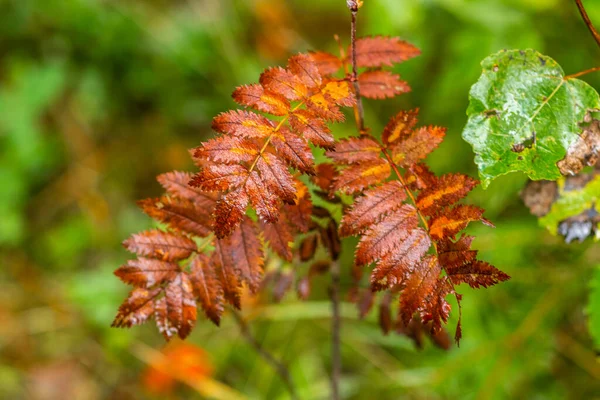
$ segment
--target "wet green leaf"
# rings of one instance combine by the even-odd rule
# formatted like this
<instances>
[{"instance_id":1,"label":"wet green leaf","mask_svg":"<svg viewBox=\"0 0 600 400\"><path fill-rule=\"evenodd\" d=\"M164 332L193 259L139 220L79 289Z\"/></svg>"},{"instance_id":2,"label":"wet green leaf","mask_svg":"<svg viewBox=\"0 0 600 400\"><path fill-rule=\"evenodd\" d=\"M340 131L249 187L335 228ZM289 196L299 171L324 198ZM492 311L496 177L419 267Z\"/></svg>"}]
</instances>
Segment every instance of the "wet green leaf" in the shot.
<instances>
[{"instance_id":1,"label":"wet green leaf","mask_svg":"<svg viewBox=\"0 0 600 400\"><path fill-rule=\"evenodd\" d=\"M565 157L567 150L581 132L579 124L589 110L600 108L600 99L598 93L586 83L577 79L565 79L563 70L554 60L533 50L506 50L490 56L482 61L483 72L477 83L471 88L467 113L469 118L462 135L465 140L472 145L483 186L487 187L495 177L520 170L533 180L557 180L561 175L555 164Z\"/></svg>"}]
</instances>

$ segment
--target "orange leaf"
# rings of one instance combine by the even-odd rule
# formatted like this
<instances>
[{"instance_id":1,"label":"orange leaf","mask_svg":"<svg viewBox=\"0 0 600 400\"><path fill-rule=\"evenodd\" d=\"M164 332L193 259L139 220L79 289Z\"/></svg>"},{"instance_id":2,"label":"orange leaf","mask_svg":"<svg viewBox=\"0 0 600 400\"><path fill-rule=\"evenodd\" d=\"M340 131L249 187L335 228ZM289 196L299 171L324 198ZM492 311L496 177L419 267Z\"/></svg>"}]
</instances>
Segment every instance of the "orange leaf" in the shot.
<instances>
[{"instance_id":1,"label":"orange leaf","mask_svg":"<svg viewBox=\"0 0 600 400\"><path fill-rule=\"evenodd\" d=\"M218 191L223 191L240 186L248 176L248 170L241 165L237 165L215 164L211 163L204 166L201 171L192 178L189 183L191 186L198 187L209 192Z\"/></svg>"},{"instance_id":2,"label":"orange leaf","mask_svg":"<svg viewBox=\"0 0 600 400\"><path fill-rule=\"evenodd\" d=\"M170 262L154 259L142 258L134 260L128 260L126 264L122 266L113 273L125 283L138 287L144 287L148 288L161 283L175 279L180 270L178 264Z\"/></svg>"},{"instance_id":3,"label":"orange leaf","mask_svg":"<svg viewBox=\"0 0 600 400\"><path fill-rule=\"evenodd\" d=\"M322 82L322 79L317 66L310 55L306 54L299 54L291 57L288 61L288 70L294 75L308 88L315 88L320 86Z\"/></svg>"},{"instance_id":4,"label":"orange leaf","mask_svg":"<svg viewBox=\"0 0 600 400\"><path fill-rule=\"evenodd\" d=\"M407 234L397 236L398 243L397 247L378 262L371 276L371 288L374 290L379 290L387 288L392 288L399 285L407 279L414 265L418 264L431 246L431 242L426 232L422 228L417 228L412 230Z\"/></svg>"},{"instance_id":5,"label":"orange leaf","mask_svg":"<svg viewBox=\"0 0 600 400\"><path fill-rule=\"evenodd\" d=\"M340 140L335 146L335 149L326 152L326 156L338 163L347 165L350 164L358 164L366 162L378 162L380 157L381 149L378 143L372 139L367 137L359 137Z\"/></svg>"},{"instance_id":6,"label":"orange leaf","mask_svg":"<svg viewBox=\"0 0 600 400\"><path fill-rule=\"evenodd\" d=\"M191 253L197 249L194 241L185 236L173 234L156 229L134 234L128 239L123 242L124 247L130 251L139 255L144 256L158 258L167 261L175 261L184 259L190 256Z\"/></svg>"},{"instance_id":7,"label":"orange leaf","mask_svg":"<svg viewBox=\"0 0 600 400\"><path fill-rule=\"evenodd\" d=\"M293 256L291 249L291 243L293 243L293 236L289 226L283 218L281 218L276 223L264 223L261 225L265 240L268 243L272 250L284 259L292 262Z\"/></svg>"},{"instance_id":8,"label":"orange leaf","mask_svg":"<svg viewBox=\"0 0 600 400\"><path fill-rule=\"evenodd\" d=\"M227 250L227 245L223 246L223 239L215 240L215 249L211 259L211 264L214 269L223 289L223 294L226 301L238 310L241 309L241 282L239 279L235 270L235 261Z\"/></svg>"},{"instance_id":9,"label":"orange leaf","mask_svg":"<svg viewBox=\"0 0 600 400\"><path fill-rule=\"evenodd\" d=\"M147 199L139 201L138 204L146 214L156 220L167 224L171 229L196 236L205 237L210 234L212 222L212 209L185 199L179 198L163 197L158 199Z\"/></svg>"},{"instance_id":10,"label":"orange leaf","mask_svg":"<svg viewBox=\"0 0 600 400\"><path fill-rule=\"evenodd\" d=\"M420 55L420 50L412 45L395 37L390 37L377 36L360 38L356 42L357 65L360 67L368 67L393 66L393 63L400 63L414 57Z\"/></svg>"},{"instance_id":11,"label":"orange leaf","mask_svg":"<svg viewBox=\"0 0 600 400\"><path fill-rule=\"evenodd\" d=\"M448 237L452 237L465 228L470 222L482 220L487 225L494 226L483 218L484 209L470 205L459 204L450 210L434 217L430 222L430 231L431 237L435 240L439 240Z\"/></svg>"},{"instance_id":12,"label":"orange leaf","mask_svg":"<svg viewBox=\"0 0 600 400\"><path fill-rule=\"evenodd\" d=\"M181 339L185 339L190 333L196 321L197 315L197 307L193 292L193 287L191 282L187 273L179 273L174 280L169 283L165 289L165 297L156 302L155 309L155 318L159 330L167 340L171 339L176 333Z\"/></svg>"},{"instance_id":13,"label":"orange leaf","mask_svg":"<svg viewBox=\"0 0 600 400\"><path fill-rule=\"evenodd\" d=\"M356 265L364 265L379 260L392 251L399 247L413 229L417 228L418 224L417 216L415 208L409 204L404 204L396 211L388 215L385 219L369 228L369 229L361 238L356 250L355 259Z\"/></svg>"},{"instance_id":14,"label":"orange leaf","mask_svg":"<svg viewBox=\"0 0 600 400\"><path fill-rule=\"evenodd\" d=\"M351 194L359 192L370 186L381 182L388 178L391 172L391 168L387 161L383 159L379 159L376 161L365 162L357 165L353 165L341 171L339 175L334 180L332 187L332 191L342 191L347 194Z\"/></svg>"},{"instance_id":15,"label":"orange leaf","mask_svg":"<svg viewBox=\"0 0 600 400\"><path fill-rule=\"evenodd\" d=\"M447 269L447 273L449 277L454 284L467 283L470 287L475 288L483 287L485 288L510 279L510 276L499 270L493 266L483 261L477 260L471 263L454 268Z\"/></svg>"},{"instance_id":16,"label":"orange leaf","mask_svg":"<svg viewBox=\"0 0 600 400\"><path fill-rule=\"evenodd\" d=\"M237 88L232 95L233 99L239 104L244 106L248 106L260 111L279 116L286 115L290 107L288 100L283 96L279 94L267 91L259 84L254 84L252 85L244 85Z\"/></svg>"},{"instance_id":17,"label":"orange leaf","mask_svg":"<svg viewBox=\"0 0 600 400\"><path fill-rule=\"evenodd\" d=\"M220 250L227 253L234 263L233 266L240 280L246 282L251 293L256 293L259 288L263 273L264 257L262 249L262 244L259 238L254 222L246 216L243 221L234 232L230 236L219 241Z\"/></svg>"},{"instance_id":18,"label":"orange leaf","mask_svg":"<svg viewBox=\"0 0 600 400\"><path fill-rule=\"evenodd\" d=\"M407 111L401 111L392 117L384 129L382 135L382 141L386 144L391 144L404 137L409 135L418 121L417 118L419 110L418 108Z\"/></svg>"},{"instance_id":19,"label":"orange leaf","mask_svg":"<svg viewBox=\"0 0 600 400\"><path fill-rule=\"evenodd\" d=\"M284 164L277 157L270 153L263 153L262 157L259 158L256 164L256 169L260 172L260 176L262 181L261 190L267 189L288 204L294 204L296 197L296 191L293 178Z\"/></svg>"},{"instance_id":20,"label":"orange leaf","mask_svg":"<svg viewBox=\"0 0 600 400\"><path fill-rule=\"evenodd\" d=\"M314 115L314 114L307 110L301 109L294 111L290 118L290 124L295 131L303 135L308 141L317 146L328 148L332 147L335 141L328 128L324 121Z\"/></svg>"},{"instance_id":21,"label":"orange leaf","mask_svg":"<svg viewBox=\"0 0 600 400\"><path fill-rule=\"evenodd\" d=\"M271 121L264 117L249 111L237 110L232 110L218 115L213 119L212 126L215 131L236 136L243 138L263 138L271 134L275 126Z\"/></svg>"},{"instance_id":22,"label":"orange leaf","mask_svg":"<svg viewBox=\"0 0 600 400\"><path fill-rule=\"evenodd\" d=\"M432 294L435 288L441 269L436 256L428 256L421 261L414 269L411 273L407 281L406 286L401 295L400 310L401 318L404 324L408 325L414 314L422 305L426 304L425 299Z\"/></svg>"},{"instance_id":23,"label":"orange leaf","mask_svg":"<svg viewBox=\"0 0 600 400\"><path fill-rule=\"evenodd\" d=\"M194 291L206 315L214 324L218 326L224 310L223 303L223 289L214 270L210 264L209 260L205 255L199 254L194 257L190 265L190 278L193 285Z\"/></svg>"},{"instance_id":24,"label":"orange leaf","mask_svg":"<svg viewBox=\"0 0 600 400\"><path fill-rule=\"evenodd\" d=\"M221 136L204 142L201 146L195 149L193 156L196 159L204 160L205 159L224 164L236 164L244 162L251 162L258 154L259 150L254 142L248 140L225 136Z\"/></svg>"},{"instance_id":25,"label":"orange leaf","mask_svg":"<svg viewBox=\"0 0 600 400\"><path fill-rule=\"evenodd\" d=\"M287 99L291 101L296 101L305 97L308 93L308 89L296 75L280 67L274 67L267 70L261 74L259 82L266 90L283 95Z\"/></svg>"},{"instance_id":26,"label":"orange leaf","mask_svg":"<svg viewBox=\"0 0 600 400\"><path fill-rule=\"evenodd\" d=\"M390 98L400 94L410 92L410 88L407 82L400 80L400 76L389 71L378 70L362 72L358 77L358 81L361 95L367 98L378 99Z\"/></svg>"},{"instance_id":27,"label":"orange leaf","mask_svg":"<svg viewBox=\"0 0 600 400\"><path fill-rule=\"evenodd\" d=\"M222 197L217 203L215 211L215 225L214 229L215 235L219 238L223 238L231 234L242 220L245 214L250 198L242 187L230 192Z\"/></svg>"},{"instance_id":28,"label":"orange leaf","mask_svg":"<svg viewBox=\"0 0 600 400\"><path fill-rule=\"evenodd\" d=\"M468 194L478 183L474 178L461 174L447 174L437 178L435 184L421 191L417 199L417 207L424 214L429 215L445 206L453 204Z\"/></svg>"},{"instance_id":29,"label":"orange leaf","mask_svg":"<svg viewBox=\"0 0 600 400\"><path fill-rule=\"evenodd\" d=\"M123 302L119 308L118 313L111 325L113 327L124 327L129 328L134 325L138 325L142 324L152 317L154 310L154 302L157 296L161 293L162 289L160 288L149 289L141 288L135 288L129 295L127 299Z\"/></svg>"},{"instance_id":30,"label":"orange leaf","mask_svg":"<svg viewBox=\"0 0 600 400\"><path fill-rule=\"evenodd\" d=\"M446 128L430 126L420 128L407 137L403 137L392 146L393 159L395 163L403 167L407 167L423 159L436 148L444 139Z\"/></svg>"},{"instance_id":31,"label":"orange leaf","mask_svg":"<svg viewBox=\"0 0 600 400\"><path fill-rule=\"evenodd\" d=\"M357 234L362 232L385 217L387 213L394 211L402 205L406 197L405 193L400 182L396 181L391 181L382 185L366 191L364 195L355 200L354 204L351 210L346 212L341 220L340 233L343 237Z\"/></svg>"},{"instance_id":32,"label":"orange leaf","mask_svg":"<svg viewBox=\"0 0 600 400\"><path fill-rule=\"evenodd\" d=\"M319 70L322 75L330 75L336 73L342 66L342 62L339 58L332 54L325 52L318 51L316 52L311 52L310 56L313 60L317 66Z\"/></svg>"},{"instance_id":33,"label":"orange leaf","mask_svg":"<svg viewBox=\"0 0 600 400\"><path fill-rule=\"evenodd\" d=\"M200 207L201 207L213 210L217 197L214 193L206 192L194 187L189 186L188 184L193 175L186 172L174 171L158 175L157 180L160 183L170 196L185 199L191 201Z\"/></svg>"},{"instance_id":34,"label":"orange leaf","mask_svg":"<svg viewBox=\"0 0 600 400\"><path fill-rule=\"evenodd\" d=\"M302 172L312 175L315 173L314 166L314 158L310 148L304 140L294 134L288 129L282 129L279 135L273 137L271 142L283 160L285 161L291 166Z\"/></svg>"}]
</instances>

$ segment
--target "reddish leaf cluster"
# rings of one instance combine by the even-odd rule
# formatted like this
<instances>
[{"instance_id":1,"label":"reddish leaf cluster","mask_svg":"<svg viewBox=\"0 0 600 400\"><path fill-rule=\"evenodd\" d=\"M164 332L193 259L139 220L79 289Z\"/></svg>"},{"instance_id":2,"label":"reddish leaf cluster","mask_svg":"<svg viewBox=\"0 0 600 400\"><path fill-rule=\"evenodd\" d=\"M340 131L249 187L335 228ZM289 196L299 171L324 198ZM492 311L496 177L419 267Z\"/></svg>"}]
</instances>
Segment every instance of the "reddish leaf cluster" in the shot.
<instances>
[{"instance_id":1,"label":"reddish leaf cluster","mask_svg":"<svg viewBox=\"0 0 600 400\"><path fill-rule=\"evenodd\" d=\"M295 180L300 198L292 205L286 205L278 222L274 224L262 224L260 237L258 224L246 216L229 237L219 239L212 236L213 212L217 203L217 196L189 186L190 174L177 172L159 175L158 179L168 194L160 198L143 200L139 203L144 212L166 226L167 230L156 229L133 235L123 243L128 250L138 255L137 259L129 261L114 272L120 279L135 288L121 306L112 326L129 327L143 323L154 317L160 330L167 339L177 335L184 339L191 331L197 318L197 302L208 318L218 325L226 302L239 309L243 284L254 294L259 288L262 281L265 248L263 242L267 242L273 250L284 258L291 260L290 242L297 231L306 231L307 217L310 221L311 205L309 195L304 185ZM209 252L202 251L210 246L214 249Z\"/></svg>"},{"instance_id":2,"label":"reddish leaf cluster","mask_svg":"<svg viewBox=\"0 0 600 400\"><path fill-rule=\"evenodd\" d=\"M388 70L382 68L386 66L390 68L393 64L403 62L420 54L419 49L408 43L397 38L378 36L357 39L356 46L357 66L365 69L357 76L361 96L373 99L379 99L390 98L410 91L410 86L397 75ZM322 74L330 76L336 73L343 68L347 74L350 61L351 50L349 48L346 56L337 57L332 54L324 52L315 52L311 54Z\"/></svg>"},{"instance_id":3,"label":"reddish leaf cluster","mask_svg":"<svg viewBox=\"0 0 600 400\"><path fill-rule=\"evenodd\" d=\"M300 54L290 58L286 69L278 67L265 70L260 77L259 84L239 86L233 93L234 100L241 105L272 116L270 117L245 110L228 111L217 116L213 121L213 129L223 135L204 143L194 151L193 157L202 170L189 183L206 191L222 193L216 204L214 232L220 238L228 236L243 220L247 209L251 204L261 220L268 223L276 223L280 218L282 204L294 204L297 197L297 187L289 167L310 175L315 174L314 159L308 143L330 149L335 142L325 122L330 121L339 122L345 120L339 106L352 106L355 102L355 97L348 82L322 76L311 56ZM276 225L266 229L278 229Z\"/></svg>"},{"instance_id":4,"label":"reddish leaf cluster","mask_svg":"<svg viewBox=\"0 0 600 400\"><path fill-rule=\"evenodd\" d=\"M489 264L476 260L476 251L470 249L472 236L455 237L472 221L479 221L491 225L483 216L483 210L475 206L456 203L468 194L477 184L475 180L463 174L448 174L437 178L421 161L444 140L445 129L434 126L415 128L417 121L417 110L399 113L391 119L382 134L382 143L368 135L341 141L327 154L341 169L339 175L334 179L330 189L354 195L361 194L343 217L340 228L342 236L359 235L360 239L355 256L355 267L375 265L370 277L372 291L387 290L400 294L399 325L408 326L417 314L423 323L431 322L432 332L438 332L449 317L450 306L446 299L447 294L457 295L455 285L466 283L474 288L491 286L510 277ZM460 322L456 339L460 338ZM396 176L390 179L393 170Z\"/></svg>"}]
</instances>

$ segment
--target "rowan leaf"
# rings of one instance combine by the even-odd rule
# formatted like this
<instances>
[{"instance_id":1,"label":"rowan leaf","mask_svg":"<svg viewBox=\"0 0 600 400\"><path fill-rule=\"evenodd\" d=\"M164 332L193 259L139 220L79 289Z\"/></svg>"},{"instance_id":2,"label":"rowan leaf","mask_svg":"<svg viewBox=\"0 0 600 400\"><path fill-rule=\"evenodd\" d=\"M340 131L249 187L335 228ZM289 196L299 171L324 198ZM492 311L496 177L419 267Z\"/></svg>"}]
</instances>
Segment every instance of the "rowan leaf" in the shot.
<instances>
[{"instance_id":1,"label":"rowan leaf","mask_svg":"<svg viewBox=\"0 0 600 400\"><path fill-rule=\"evenodd\" d=\"M154 313L154 303L156 299L160 294L162 290L161 288L148 289L142 288L136 288L130 292L128 297L120 306L117 315L111 325L113 327L122 327L129 328L135 325L140 325L144 323L152 317Z\"/></svg>"},{"instance_id":2,"label":"rowan leaf","mask_svg":"<svg viewBox=\"0 0 600 400\"><path fill-rule=\"evenodd\" d=\"M370 67L391 66L395 63L400 63L420 55L420 50L412 45L395 37L373 36L375 37L364 37L356 40L356 47L357 65L360 67ZM348 54L352 54L349 49Z\"/></svg>"},{"instance_id":3,"label":"rowan leaf","mask_svg":"<svg viewBox=\"0 0 600 400\"><path fill-rule=\"evenodd\" d=\"M187 237L156 229L134 234L128 239L123 242L124 247L131 252L143 256L161 259L165 261L175 261L184 259L190 256L192 252L196 251L196 245L194 241Z\"/></svg>"},{"instance_id":4,"label":"rowan leaf","mask_svg":"<svg viewBox=\"0 0 600 400\"><path fill-rule=\"evenodd\" d=\"M484 211L482 208L471 205L458 204L451 209L433 217L429 223L430 234L433 240L440 240L444 238L453 237L458 233L467 227L470 222L476 221L480 221L489 226L493 227L492 223L482 217Z\"/></svg>"},{"instance_id":5,"label":"rowan leaf","mask_svg":"<svg viewBox=\"0 0 600 400\"><path fill-rule=\"evenodd\" d=\"M426 231L420 228L417 228L401 234L397 234L396 239L399 243L396 246L394 250L383 257L378 261L371 275L371 288L374 290L380 290L394 287L406 281L414 265L418 264L431 246L431 241Z\"/></svg>"},{"instance_id":6,"label":"rowan leaf","mask_svg":"<svg viewBox=\"0 0 600 400\"><path fill-rule=\"evenodd\" d=\"M462 135L465 140L472 145L484 188L497 176L520 170L534 180L555 180L561 176L557 163L566 156L568 150L579 138L581 131L579 124L590 110L600 109L600 98L597 92L585 82L564 76L562 68L552 59L533 50L506 50L489 56L481 62L483 72L477 83L471 88L467 113L469 118Z\"/></svg>"},{"instance_id":7,"label":"rowan leaf","mask_svg":"<svg viewBox=\"0 0 600 400\"><path fill-rule=\"evenodd\" d=\"M281 257L288 261L292 261L293 257L291 246L294 239L288 223L282 218L273 223L261 223L262 229L265 240L271 249Z\"/></svg>"},{"instance_id":8,"label":"rowan leaf","mask_svg":"<svg viewBox=\"0 0 600 400\"><path fill-rule=\"evenodd\" d=\"M264 190L264 184L262 179L261 179L256 171L253 171L248 178L246 185L246 192L252 205L261 219L268 222L275 222L279 219L278 199L273 191Z\"/></svg>"},{"instance_id":9,"label":"rowan leaf","mask_svg":"<svg viewBox=\"0 0 600 400\"><path fill-rule=\"evenodd\" d=\"M322 83L322 79L317 65L309 54L298 54L291 57L288 61L288 70L308 88L314 88L319 87Z\"/></svg>"},{"instance_id":10,"label":"rowan leaf","mask_svg":"<svg viewBox=\"0 0 600 400\"><path fill-rule=\"evenodd\" d=\"M453 268L446 268L447 275L453 283L457 285L461 283L466 283L473 288L488 287L510 279L509 276L486 262L477 260L470 263Z\"/></svg>"},{"instance_id":11,"label":"rowan leaf","mask_svg":"<svg viewBox=\"0 0 600 400\"><path fill-rule=\"evenodd\" d=\"M228 303L237 309L241 309L241 288L242 284L235 269L235 261L227 250L227 244L223 245L223 239L219 239L215 241L215 249L211 258L211 264L214 269L223 289L223 296Z\"/></svg>"},{"instance_id":12,"label":"rowan leaf","mask_svg":"<svg viewBox=\"0 0 600 400\"><path fill-rule=\"evenodd\" d=\"M314 158L310 148L306 142L288 129L282 129L279 135L274 136L271 141L281 158L287 162L291 166L304 173L311 175L315 174L314 165Z\"/></svg>"},{"instance_id":13,"label":"rowan leaf","mask_svg":"<svg viewBox=\"0 0 600 400\"><path fill-rule=\"evenodd\" d=\"M445 135L446 129L441 127L429 126L419 128L410 135L399 140L391 146L392 156L394 162L402 167L407 167L418 162L423 159L436 148L443 140Z\"/></svg>"},{"instance_id":14,"label":"rowan leaf","mask_svg":"<svg viewBox=\"0 0 600 400\"><path fill-rule=\"evenodd\" d=\"M407 325L413 317L413 314L425 303L425 299L433 293L441 270L437 257L433 256L427 256L415 267L407 281L406 286L401 295L400 312L403 323Z\"/></svg>"},{"instance_id":15,"label":"rowan leaf","mask_svg":"<svg viewBox=\"0 0 600 400\"><path fill-rule=\"evenodd\" d=\"M214 208L217 197L214 193L206 192L199 189L188 184L192 178L193 174L185 172L174 171L158 175L157 180L167 192L168 195L177 198L185 199L191 201L200 207L210 209Z\"/></svg>"},{"instance_id":16,"label":"rowan leaf","mask_svg":"<svg viewBox=\"0 0 600 400\"><path fill-rule=\"evenodd\" d=\"M218 132L244 138L264 138L271 134L275 127L274 123L262 116L249 111L241 110L234 110L222 113L215 117L212 122L212 129Z\"/></svg>"},{"instance_id":17,"label":"rowan leaf","mask_svg":"<svg viewBox=\"0 0 600 400\"><path fill-rule=\"evenodd\" d=\"M339 71L342 66L342 61L336 56L332 54L325 52L319 51L314 52L309 52L310 56L313 60L322 75L330 75L334 74Z\"/></svg>"},{"instance_id":18,"label":"rowan leaf","mask_svg":"<svg viewBox=\"0 0 600 400\"><path fill-rule=\"evenodd\" d=\"M161 283L173 280L180 271L178 264L171 262L141 257L134 260L128 260L126 264L122 266L113 273L125 283L138 287L143 287L148 288Z\"/></svg>"},{"instance_id":19,"label":"rowan leaf","mask_svg":"<svg viewBox=\"0 0 600 400\"><path fill-rule=\"evenodd\" d=\"M352 138L340 140L335 146L334 150L327 151L326 156L332 159L334 162L347 165L352 164L360 164L366 162L379 162L381 149L378 143L372 139L367 137L362 137L358 138Z\"/></svg>"},{"instance_id":20,"label":"rowan leaf","mask_svg":"<svg viewBox=\"0 0 600 400\"><path fill-rule=\"evenodd\" d=\"M436 183L420 192L417 198L417 207L423 214L430 215L434 213L436 209L440 209L445 206L453 204L465 196L476 186L478 182L468 176L461 174L456 173L444 175L436 179Z\"/></svg>"},{"instance_id":21,"label":"rowan leaf","mask_svg":"<svg viewBox=\"0 0 600 400\"><path fill-rule=\"evenodd\" d=\"M290 124L295 131L301 134L312 144L325 148L329 148L333 147L335 140L325 122L306 109L301 109L294 111L290 118Z\"/></svg>"},{"instance_id":22,"label":"rowan leaf","mask_svg":"<svg viewBox=\"0 0 600 400\"><path fill-rule=\"evenodd\" d=\"M392 212L401 207L406 197L405 193L400 182L396 181L391 181L364 192L364 195L355 200L354 204L351 210L345 213L342 219L340 227L340 235L347 236L359 234L372 225L380 221L387 213Z\"/></svg>"},{"instance_id":23,"label":"rowan leaf","mask_svg":"<svg viewBox=\"0 0 600 400\"><path fill-rule=\"evenodd\" d=\"M332 191L341 191L347 194L351 194L359 192L370 186L381 182L388 178L391 172L390 164L384 159L379 158L375 161L365 162L357 165L353 165L341 171L339 175L333 180Z\"/></svg>"},{"instance_id":24,"label":"rowan leaf","mask_svg":"<svg viewBox=\"0 0 600 400\"><path fill-rule=\"evenodd\" d=\"M259 150L254 142L244 139L222 136L205 142L199 147L194 150L194 158L201 159L207 159L222 164L238 164L244 162L251 162L258 154Z\"/></svg>"},{"instance_id":25,"label":"rowan leaf","mask_svg":"<svg viewBox=\"0 0 600 400\"><path fill-rule=\"evenodd\" d=\"M418 121L417 116L418 116L419 108L407 111L400 111L393 117L390 120L383 130L382 137L383 144L391 144L402 138L409 135Z\"/></svg>"},{"instance_id":26,"label":"rowan leaf","mask_svg":"<svg viewBox=\"0 0 600 400\"><path fill-rule=\"evenodd\" d=\"M197 187L209 192L220 191L225 191L240 186L248 177L248 171L244 166L235 164L233 165L209 163L202 168L201 171L192 178L189 183L192 187Z\"/></svg>"},{"instance_id":27,"label":"rowan leaf","mask_svg":"<svg viewBox=\"0 0 600 400\"><path fill-rule=\"evenodd\" d=\"M243 188L238 188L238 189L230 192L223 196L217 203L215 210L215 224L214 231L217 238L223 238L231 234L242 220L245 215L246 209L250 201L250 197Z\"/></svg>"},{"instance_id":28,"label":"rowan leaf","mask_svg":"<svg viewBox=\"0 0 600 400\"><path fill-rule=\"evenodd\" d=\"M403 204L399 209L394 212L389 214L385 219L373 226L362 236L356 250L355 259L356 265L365 265L380 259L400 246L402 242L409 234L413 229L417 228L418 224L417 214L415 208L407 204Z\"/></svg>"},{"instance_id":29,"label":"rowan leaf","mask_svg":"<svg viewBox=\"0 0 600 400\"><path fill-rule=\"evenodd\" d=\"M170 228L176 231L181 232L200 237L205 237L210 234L212 223L212 208L208 208L202 204L195 203L191 201L182 198L162 197L163 198L152 199L152 198L139 201L138 204L147 215L156 220L166 224Z\"/></svg>"},{"instance_id":30,"label":"rowan leaf","mask_svg":"<svg viewBox=\"0 0 600 400\"><path fill-rule=\"evenodd\" d=\"M197 318L197 307L193 291L193 287L191 282L187 273L179 273L174 280L169 283L165 289L165 293L164 302L156 305L155 316L159 330L167 340L176 334L182 339L185 339L191 332Z\"/></svg>"},{"instance_id":31,"label":"rowan leaf","mask_svg":"<svg viewBox=\"0 0 600 400\"><path fill-rule=\"evenodd\" d=\"M284 164L280 160L280 159L270 153L264 153L258 160L256 163L256 168L260 173L260 177L262 181L262 190L266 189L274 194L288 204L293 204L296 198L296 191L293 178Z\"/></svg>"},{"instance_id":32,"label":"rowan leaf","mask_svg":"<svg viewBox=\"0 0 600 400\"><path fill-rule=\"evenodd\" d=\"M261 74L259 82L266 90L283 95L287 100L296 101L305 97L308 93L308 89L304 84L301 79L291 72L280 67L274 67L267 70Z\"/></svg>"},{"instance_id":33,"label":"rowan leaf","mask_svg":"<svg viewBox=\"0 0 600 400\"><path fill-rule=\"evenodd\" d=\"M372 99L380 99L391 98L400 94L410 92L410 87L407 82L401 80L400 76L389 71L379 70L365 71L358 76L358 80L361 96Z\"/></svg>"},{"instance_id":34,"label":"rowan leaf","mask_svg":"<svg viewBox=\"0 0 600 400\"><path fill-rule=\"evenodd\" d=\"M283 95L265 90L260 84L253 84L251 85L244 85L237 88L232 95L233 99L240 105L251 107L257 110L278 116L286 115L290 107L288 100Z\"/></svg>"},{"instance_id":35,"label":"rowan leaf","mask_svg":"<svg viewBox=\"0 0 600 400\"><path fill-rule=\"evenodd\" d=\"M219 280L207 256L200 254L195 256L190 264L190 279L192 283L195 295L198 299L203 310L206 315L215 325L219 326L221 317L224 310L223 304L224 300L223 289Z\"/></svg>"},{"instance_id":36,"label":"rowan leaf","mask_svg":"<svg viewBox=\"0 0 600 400\"><path fill-rule=\"evenodd\" d=\"M262 249L262 244L259 238L254 222L245 216L244 220L230 236L220 240L219 244L221 251L228 253L233 263L234 268L237 272L239 279L247 284L251 293L256 293L259 288L263 273L264 257Z\"/></svg>"}]
</instances>

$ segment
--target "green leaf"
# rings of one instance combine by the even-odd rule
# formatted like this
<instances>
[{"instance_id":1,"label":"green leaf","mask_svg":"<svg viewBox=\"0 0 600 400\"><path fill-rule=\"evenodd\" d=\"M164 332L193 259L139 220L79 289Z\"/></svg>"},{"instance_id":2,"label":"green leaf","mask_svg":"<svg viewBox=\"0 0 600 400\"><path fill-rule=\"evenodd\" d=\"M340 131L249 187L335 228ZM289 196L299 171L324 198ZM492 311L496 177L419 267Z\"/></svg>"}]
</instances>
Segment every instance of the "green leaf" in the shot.
<instances>
[{"instance_id":1,"label":"green leaf","mask_svg":"<svg viewBox=\"0 0 600 400\"><path fill-rule=\"evenodd\" d=\"M598 266L595 271L590 286L590 293L587 307L588 321L590 333L597 349L600 349L600 266Z\"/></svg>"},{"instance_id":2,"label":"green leaf","mask_svg":"<svg viewBox=\"0 0 600 400\"><path fill-rule=\"evenodd\" d=\"M562 187L564 183L561 179L559 183L560 189L560 196L553 204L550 212L543 217L539 219L540 225L545 227L553 234L557 233L558 224L565 219L578 215L595 206L596 211L600 211L600 175L598 175L579 190L563 191Z\"/></svg>"},{"instance_id":3,"label":"green leaf","mask_svg":"<svg viewBox=\"0 0 600 400\"><path fill-rule=\"evenodd\" d=\"M579 125L588 111L600 108L600 98L597 91L581 80L569 78L565 79L563 70L554 60L533 50L505 50L488 57L481 62L483 72L477 83L472 86L469 97L470 103L467 110L468 122L461 136L472 145L484 189L497 176L520 170L533 180L555 180L561 176L556 163L565 157L567 150L581 132Z\"/></svg>"}]
</instances>

